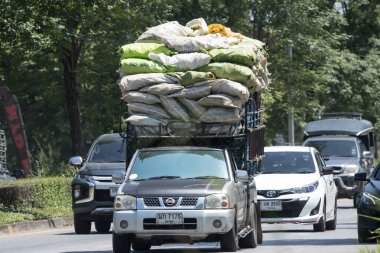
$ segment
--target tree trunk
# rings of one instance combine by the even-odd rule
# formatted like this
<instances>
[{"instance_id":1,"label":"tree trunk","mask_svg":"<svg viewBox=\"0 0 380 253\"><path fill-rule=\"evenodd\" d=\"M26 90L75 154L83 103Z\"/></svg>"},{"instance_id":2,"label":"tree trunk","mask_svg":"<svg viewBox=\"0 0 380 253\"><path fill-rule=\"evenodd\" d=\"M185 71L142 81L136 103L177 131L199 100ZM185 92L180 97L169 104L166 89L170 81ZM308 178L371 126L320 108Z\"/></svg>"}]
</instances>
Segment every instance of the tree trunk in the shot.
<instances>
[{"instance_id":1,"label":"tree trunk","mask_svg":"<svg viewBox=\"0 0 380 253\"><path fill-rule=\"evenodd\" d=\"M70 124L72 147L72 155L84 155L84 144L81 129L81 125L79 103L79 97L77 88L76 71L77 65L83 44L83 42L76 39L72 38L71 48L66 49L63 57L62 62L64 69L64 82L66 98L67 105Z\"/></svg>"}]
</instances>

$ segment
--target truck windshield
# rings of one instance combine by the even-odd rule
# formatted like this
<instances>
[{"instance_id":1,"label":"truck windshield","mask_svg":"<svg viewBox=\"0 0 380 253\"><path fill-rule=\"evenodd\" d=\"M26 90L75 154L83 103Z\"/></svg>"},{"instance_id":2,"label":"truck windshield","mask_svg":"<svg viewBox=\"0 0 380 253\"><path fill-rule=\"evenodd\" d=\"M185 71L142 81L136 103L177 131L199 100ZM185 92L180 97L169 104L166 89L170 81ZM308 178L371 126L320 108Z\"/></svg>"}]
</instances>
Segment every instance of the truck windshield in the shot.
<instances>
[{"instance_id":1,"label":"truck windshield","mask_svg":"<svg viewBox=\"0 0 380 253\"><path fill-rule=\"evenodd\" d=\"M313 147L317 149L321 154L322 157L357 157L357 148L355 142L350 140L312 140L305 143L305 146Z\"/></svg>"},{"instance_id":2,"label":"truck windshield","mask_svg":"<svg viewBox=\"0 0 380 253\"><path fill-rule=\"evenodd\" d=\"M92 150L90 155L89 158L88 162L93 163L114 163L125 162L126 156L125 147L122 140L108 140L104 141L101 141L97 143L96 144Z\"/></svg>"},{"instance_id":3,"label":"truck windshield","mask_svg":"<svg viewBox=\"0 0 380 253\"><path fill-rule=\"evenodd\" d=\"M214 150L180 150L176 151L172 150L159 150L153 151L140 151L134 163L128 178L134 180L157 179L167 179L174 178L183 179L206 178L214 178L229 179L225 157L222 151Z\"/></svg>"},{"instance_id":4,"label":"truck windshield","mask_svg":"<svg viewBox=\"0 0 380 253\"><path fill-rule=\"evenodd\" d=\"M262 174L295 174L312 173L316 172L314 162L310 153L308 152L265 152L265 155L262 161L261 170Z\"/></svg>"}]
</instances>

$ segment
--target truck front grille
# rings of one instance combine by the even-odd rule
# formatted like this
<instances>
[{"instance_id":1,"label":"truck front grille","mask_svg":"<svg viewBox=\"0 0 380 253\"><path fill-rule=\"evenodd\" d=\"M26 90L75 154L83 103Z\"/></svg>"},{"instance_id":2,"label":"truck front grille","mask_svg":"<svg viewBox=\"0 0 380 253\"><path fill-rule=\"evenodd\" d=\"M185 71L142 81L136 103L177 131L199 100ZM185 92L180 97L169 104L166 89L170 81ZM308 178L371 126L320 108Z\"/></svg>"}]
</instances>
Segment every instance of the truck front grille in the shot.
<instances>
[{"instance_id":1,"label":"truck front grille","mask_svg":"<svg viewBox=\"0 0 380 253\"><path fill-rule=\"evenodd\" d=\"M157 224L155 218L145 218L143 221L143 228L146 230L175 230L192 229L196 229L197 227L197 219L195 218L184 218L184 223L182 224Z\"/></svg>"},{"instance_id":2,"label":"truck front grille","mask_svg":"<svg viewBox=\"0 0 380 253\"><path fill-rule=\"evenodd\" d=\"M144 205L147 207L193 207L197 205L198 201L198 197L145 197L147 198L143 198ZM175 201L175 205L170 204L165 200L170 199L171 199Z\"/></svg>"}]
</instances>

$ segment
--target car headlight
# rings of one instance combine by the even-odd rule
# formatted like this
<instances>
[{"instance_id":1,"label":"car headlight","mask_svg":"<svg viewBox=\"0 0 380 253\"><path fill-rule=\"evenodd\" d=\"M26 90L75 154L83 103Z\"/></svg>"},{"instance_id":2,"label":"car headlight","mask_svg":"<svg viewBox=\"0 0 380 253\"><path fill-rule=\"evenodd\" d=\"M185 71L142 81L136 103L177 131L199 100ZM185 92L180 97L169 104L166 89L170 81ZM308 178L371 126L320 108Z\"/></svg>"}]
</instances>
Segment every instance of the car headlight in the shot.
<instances>
[{"instance_id":1,"label":"car headlight","mask_svg":"<svg viewBox=\"0 0 380 253\"><path fill-rule=\"evenodd\" d=\"M205 199L205 208L210 209L231 208L230 207L229 197L225 194L214 194L207 196Z\"/></svg>"},{"instance_id":2,"label":"car headlight","mask_svg":"<svg viewBox=\"0 0 380 253\"><path fill-rule=\"evenodd\" d=\"M379 205L380 207L380 199L377 197L367 192L363 192L361 196L360 202L365 205L369 205L372 206Z\"/></svg>"},{"instance_id":3,"label":"car headlight","mask_svg":"<svg viewBox=\"0 0 380 253\"><path fill-rule=\"evenodd\" d=\"M82 180L87 182L91 182L93 181L93 177L88 175L78 174L76 176L77 179Z\"/></svg>"},{"instance_id":4,"label":"car headlight","mask_svg":"<svg viewBox=\"0 0 380 253\"><path fill-rule=\"evenodd\" d=\"M292 194L293 193L307 193L312 192L316 190L319 184L317 180L316 182L311 184L305 185L301 187L298 187L291 189Z\"/></svg>"},{"instance_id":5,"label":"car headlight","mask_svg":"<svg viewBox=\"0 0 380 253\"><path fill-rule=\"evenodd\" d=\"M132 196L128 195L119 195L115 197L114 205L114 209L117 210L135 210L136 208L136 198Z\"/></svg>"},{"instance_id":6,"label":"car headlight","mask_svg":"<svg viewBox=\"0 0 380 253\"><path fill-rule=\"evenodd\" d=\"M356 165L353 164L345 166L345 168L344 173L351 174L357 173L359 170L359 165Z\"/></svg>"}]
</instances>

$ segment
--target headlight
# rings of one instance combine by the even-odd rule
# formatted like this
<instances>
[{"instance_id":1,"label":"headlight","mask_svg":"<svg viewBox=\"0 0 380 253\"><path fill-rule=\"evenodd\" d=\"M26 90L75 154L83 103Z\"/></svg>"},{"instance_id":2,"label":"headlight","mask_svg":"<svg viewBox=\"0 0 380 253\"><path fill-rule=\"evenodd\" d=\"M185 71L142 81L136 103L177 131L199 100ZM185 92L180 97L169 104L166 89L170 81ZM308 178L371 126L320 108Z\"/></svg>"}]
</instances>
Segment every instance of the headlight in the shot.
<instances>
[{"instance_id":1,"label":"headlight","mask_svg":"<svg viewBox=\"0 0 380 253\"><path fill-rule=\"evenodd\" d=\"M346 168L345 169L343 173L349 174L353 174L358 172L359 170L359 165L348 165L344 167Z\"/></svg>"},{"instance_id":2,"label":"headlight","mask_svg":"<svg viewBox=\"0 0 380 253\"><path fill-rule=\"evenodd\" d=\"M115 210L135 210L136 208L136 198L132 196L128 195L119 195L115 197L114 206Z\"/></svg>"},{"instance_id":3,"label":"headlight","mask_svg":"<svg viewBox=\"0 0 380 253\"><path fill-rule=\"evenodd\" d=\"M367 192L363 192L361 196L360 202L365 205L369 205L372 206L379 205L380 207L380 199L377 197Z\"/></svg>"},{"instance_id":4,"label":"headlight","mask_svg":"<svg viewBox=\"0 0 380 253\"><path fill-rule=\"evenodd\" d=\"M76 177L77 179L82 180L87 182L91 182L93 181L93 177L88 175L77 174Z\"/></svg>"},{"instance_id":5,"label":"headlight","mask_svg":"<svg viewBox=\"0 0 380 253\"><path fill-rule=\"evenodd\" d=\"M318 186L318 181L315 181L317 182L308 185L304 185L304 186L291 189L291 192L294 193L307 193L312 192L316 190Z\"/></svg>"},{"instance_id":6,"label":"headlight","mask_svg":"<svg viewBox=\"0 0 380 253\"><path fill-rule=\"evenodd\" d=\"M230 204L228 196L225 194L214 194L207 196L205 199L205 208L210 209L211 209L230 208Z\"/></svg>"}]
</instances>

